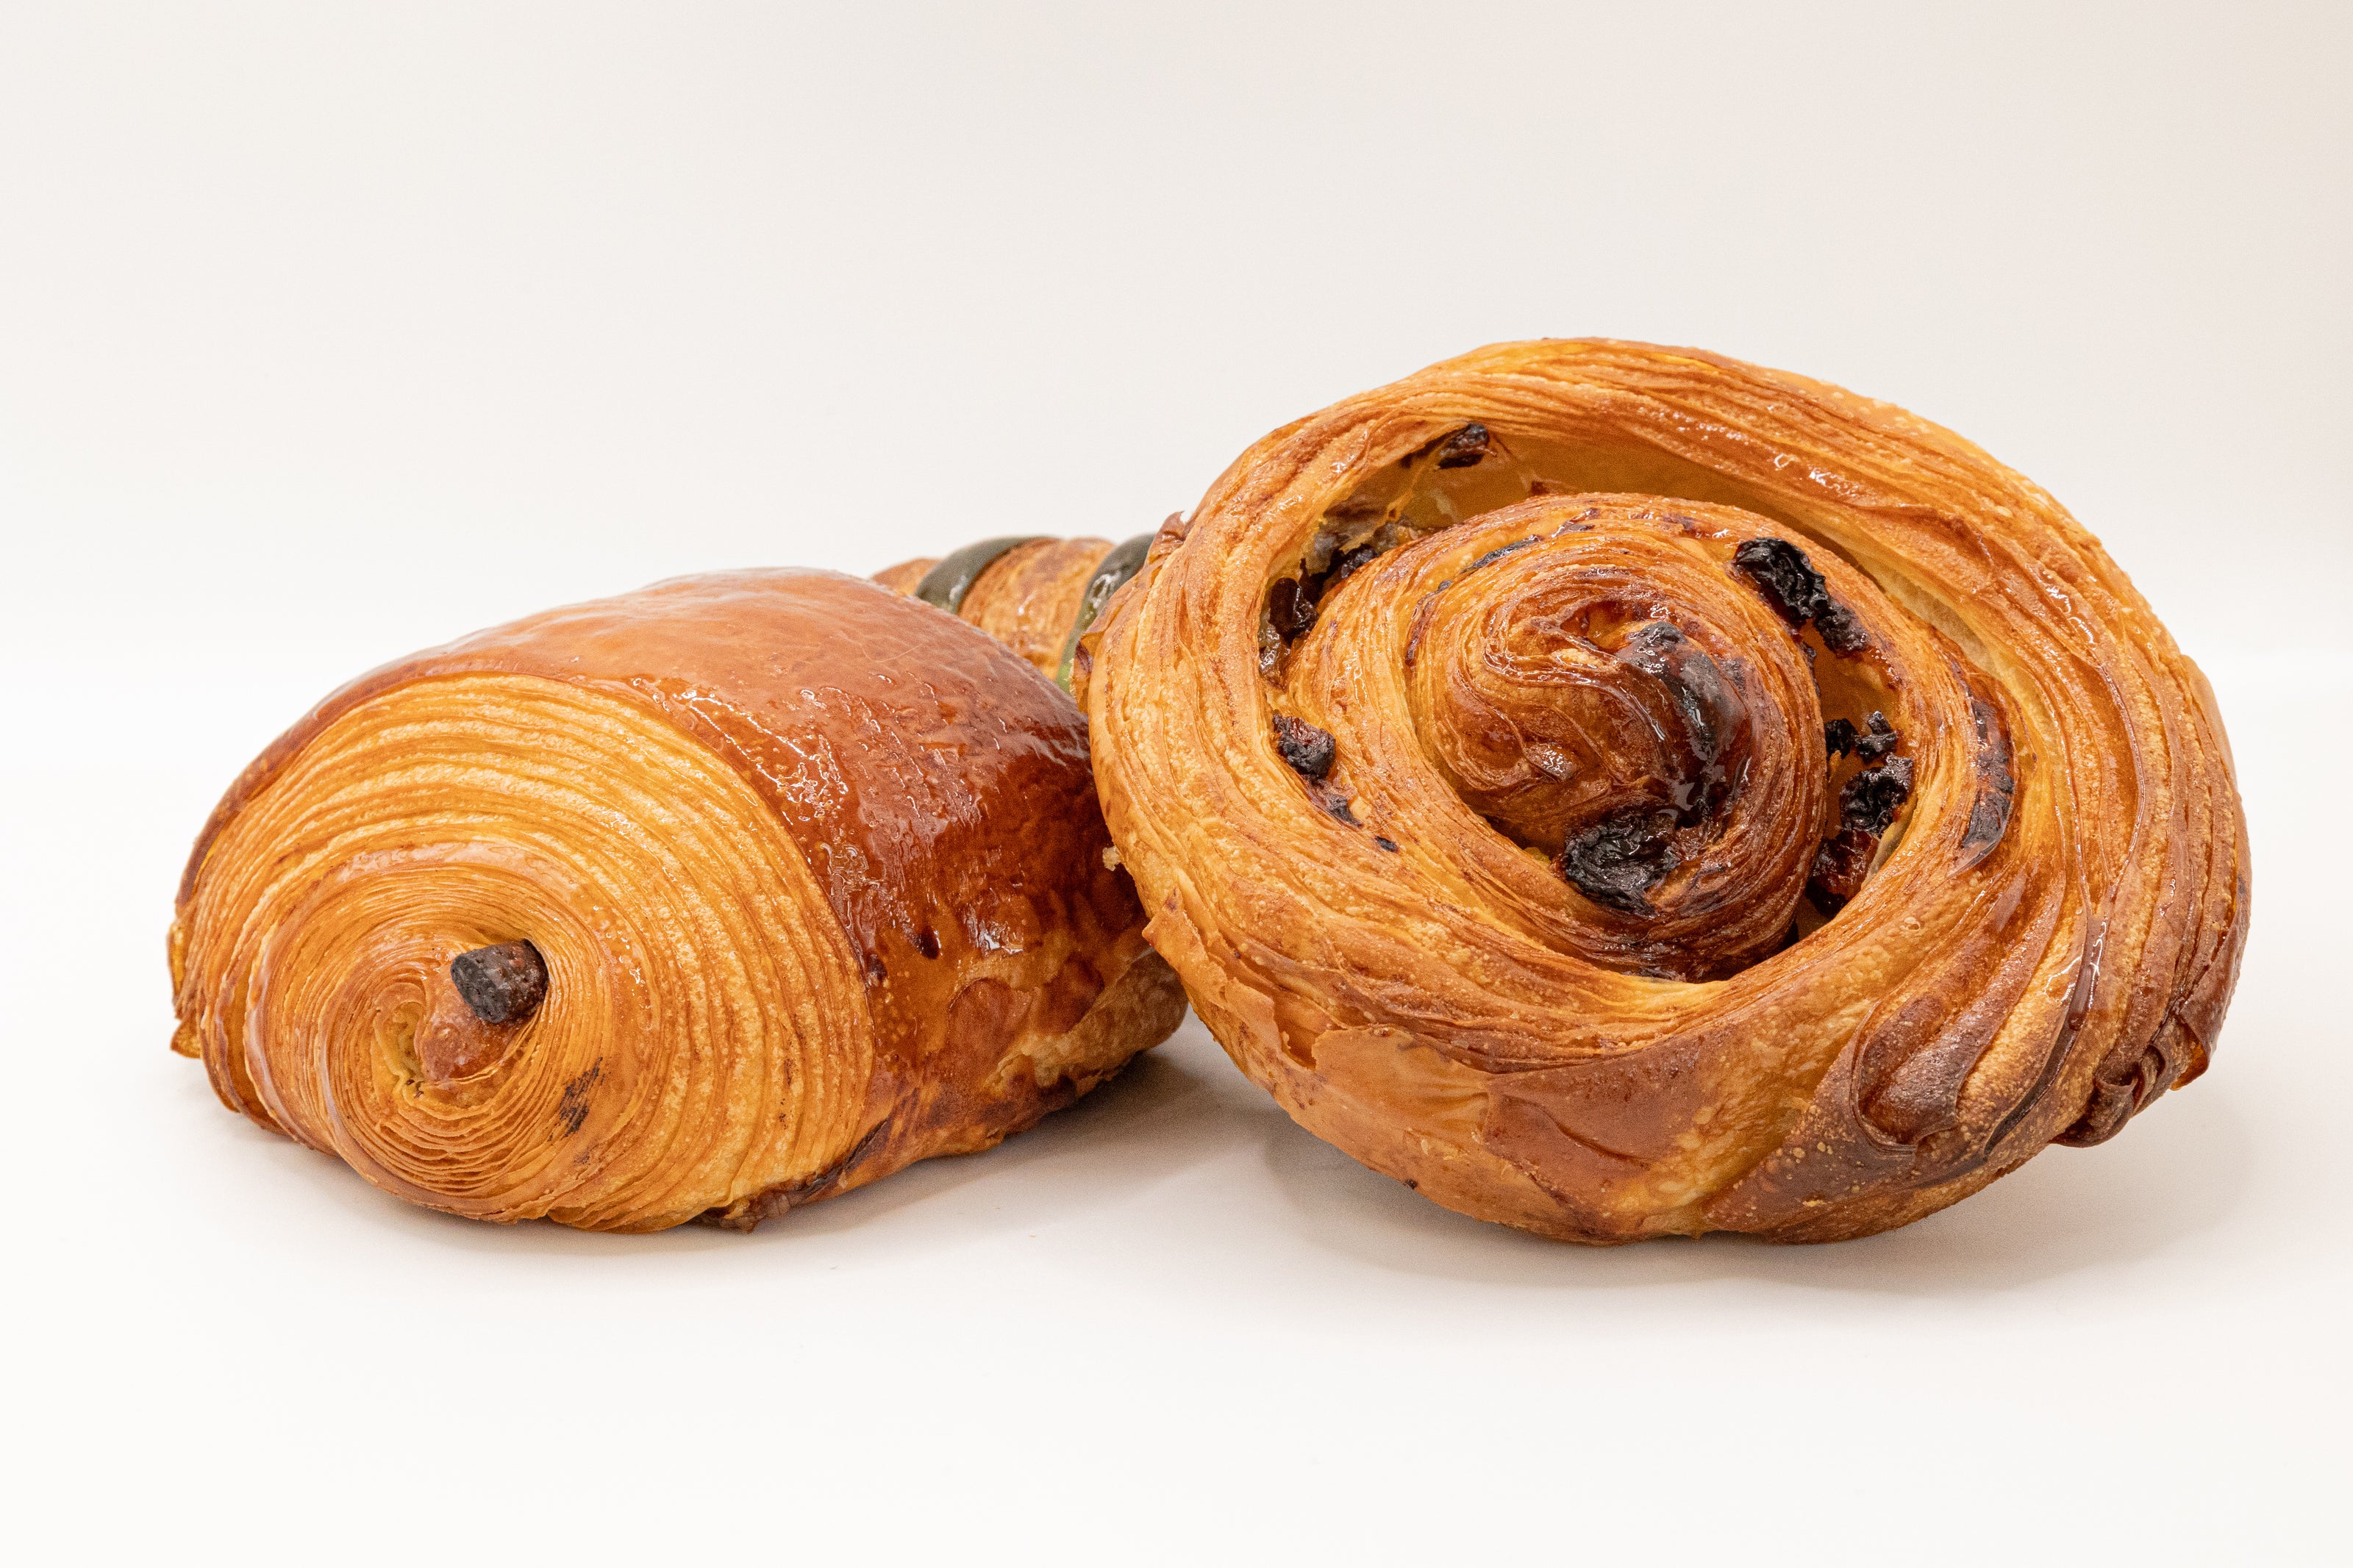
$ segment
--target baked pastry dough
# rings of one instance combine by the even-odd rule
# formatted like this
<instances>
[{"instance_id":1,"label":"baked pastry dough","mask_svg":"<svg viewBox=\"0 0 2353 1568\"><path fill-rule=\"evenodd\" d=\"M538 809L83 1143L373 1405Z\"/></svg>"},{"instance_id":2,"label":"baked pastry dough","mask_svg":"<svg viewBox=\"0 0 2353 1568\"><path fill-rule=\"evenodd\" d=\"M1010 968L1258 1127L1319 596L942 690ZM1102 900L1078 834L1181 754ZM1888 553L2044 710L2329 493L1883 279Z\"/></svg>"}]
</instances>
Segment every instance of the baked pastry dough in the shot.
<instances>
[{"instance_id":1,"label":"baked pastry dough","mask_svg":"<svg viewBox=\"0 0 2353 1568\"><path fill-rule=\"evenodd\" d=\"M985 636L866 582L829 574L771 570L690 578L532 617L383 668L331 696L248 768L205 827L183 881L171 942L182 1053L202 1056L223 1101L415 1202L487 1220L545 1216L589 1229L652 1230L699 1216L737 1226L856 1187L922 1157L985 1148L1072 1100L1174 1028L1184 1006L1174 975L1145 946L1132 887L1110 864L1076 708Z\"/></svg>"},{"instance_id":2,"label":"baked pastry dough","mask_svg":"<svg viewBox=\"0 0 2353 1568\"><path fill-rule=\"evenodd\" d=\"M1078 661L1110 829L1152 915L1148 932L1229 1055L1304 1127L1450 1208L1558 1237L1599 1243L1725 1229L1798 1241L1852 1237L1914 1221L1989 1183L2051 1142L2097 1143L2158 1095L2203 1071L2233 984L2249 918L2245 832L2211 689L2097 542L2044 492L1959 438L1887 404L1704 353L1607 342L1540 342L1484 348L1282 428L1241 456L1184 522L1162 529L1141 574L1082 642Z\"/></svg>"}]
</instances>

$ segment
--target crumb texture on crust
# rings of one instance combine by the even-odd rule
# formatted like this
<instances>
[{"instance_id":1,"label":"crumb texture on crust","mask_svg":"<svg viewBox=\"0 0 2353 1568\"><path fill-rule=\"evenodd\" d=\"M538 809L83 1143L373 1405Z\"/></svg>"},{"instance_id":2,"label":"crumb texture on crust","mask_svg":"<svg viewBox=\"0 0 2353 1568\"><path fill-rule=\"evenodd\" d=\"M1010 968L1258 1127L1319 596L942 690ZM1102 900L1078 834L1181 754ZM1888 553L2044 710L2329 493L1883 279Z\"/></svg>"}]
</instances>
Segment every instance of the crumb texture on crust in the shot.
<instances>
[{"instance_id":1,"label":"crumb texture on crust","mask_svg":"<svg viewBox=\"0 0 2353 1568\"><path fill-rule=\"evenodd\" d=\"M1725 1228L1788 1240L1839 1239L1906 1224L1976 1190L2052 1142L2094 1143L2207 1065L2235 979L2249 919L2247 844L2227 745L2207 684L2097 542L2042 489L1959 438L1887 404L1704 353L1604 341L1545 341L1481 349L1276 431L1236 460L1081 641L1081 686L1110 831L1150 913L1149 935L1233 1059L1309 1130L1452 1209L1571 1240L1605 1243Z\"/></svg>"},{"instance_id":2,"label":"crumb texture on crust","mask_svg":"<svg viewBox=\"0 0 2353 1568\"><path fill-rule=\"evenodd\" d=\"M416 1203L488 1220L546 1217L587 1228L649 1231L697 1217L744 1226L933 1155L985 1148L1067 1103L1175 1028L1184 1004L1172 973L1146 946L1131 883L1110 865L1076 707L998 645L955 620L855 578L782 570L691 578L529 618L385 667L334 694L258 759L218 807L189 861L171 937L181 1052L202 1058L224 1102ZM544 989L512 1016L460 994L452 962L492 948L538 963Z\"/></svg>"}]
</instances>

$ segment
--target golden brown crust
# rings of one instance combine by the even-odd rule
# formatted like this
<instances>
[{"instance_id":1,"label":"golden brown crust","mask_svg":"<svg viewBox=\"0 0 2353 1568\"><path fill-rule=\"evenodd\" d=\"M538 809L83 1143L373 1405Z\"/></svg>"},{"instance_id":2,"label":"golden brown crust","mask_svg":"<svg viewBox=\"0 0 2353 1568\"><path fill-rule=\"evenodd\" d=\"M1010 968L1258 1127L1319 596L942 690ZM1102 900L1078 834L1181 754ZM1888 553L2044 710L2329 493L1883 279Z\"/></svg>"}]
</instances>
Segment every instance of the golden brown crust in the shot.
<instances>
[{"instance_id":1,"label":"golden brown crust","mask_svg":"<svg viewBox=\"0 0 2353 1568\"><path fill-rule=\"evenodd\" d=\"M352 1163L404 1197L484 1218L554 1217L595 1228L654 1228L703 1214L738 1223L852 1187L926 1155L986 1147L1071 1099L1175 1026L1182 999L1142 940L1131 888L1105 861L1080 717L1063 696L969 627L853 578L782 570L690 578L523 620L385 667L330 697L248 769L207 824L185 876L172 942L182 1051L203 1055L226 1103ZM447 966L460 952L518 940L545 955L550 998L526 1023L485 1026L456 999Z\"/></svg>"},{"instance_id":2,"label":"golden brown crust","mask_svg":"<svg viewBox=\"0 0 2353 1568\"><path fill-rule=\"evenodd\" d=\"M1544 342L1482 349L1277 431L1238 459L1083 641L1080 666L1104 809L1152 917L1149 933L1233 1058L1306 1127L1451 1208L1569 1239L1606 1242L1722 1228L1807 1241L1862 1235L1931 1214L2057 1142L2093 1142L2205 1065L2234 982L2249 912L2244 832L2222 730L2203 681L2098 544L2040 489L1925 420L1821 384L1696 352L1605 342Z\"/></svg>"}]
</instances>

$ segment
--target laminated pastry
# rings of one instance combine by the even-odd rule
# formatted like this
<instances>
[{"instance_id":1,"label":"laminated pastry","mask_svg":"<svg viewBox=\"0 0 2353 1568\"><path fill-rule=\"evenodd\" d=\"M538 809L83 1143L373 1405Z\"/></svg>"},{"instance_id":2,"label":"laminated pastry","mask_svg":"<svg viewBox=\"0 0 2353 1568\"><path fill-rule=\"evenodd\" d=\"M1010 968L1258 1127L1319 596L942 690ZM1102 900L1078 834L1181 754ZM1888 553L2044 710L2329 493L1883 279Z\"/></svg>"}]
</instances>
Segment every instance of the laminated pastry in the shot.
<instances>
[{"instance_id":1,"label":"laminated pastry","mask_svg":"<svg viewBox=\"0 0 2353 1568\"><path fill-rule=\"evenodd\" d=\"M332 695L247 768L204 828L183 880L170 942L182 1054L201 1056L224 1102L416 1203L486 1220L546 1217L588 1229L653 1230L699 1217L737 1226L861 1185L918 1159L986 1148L1084 1092L1173 1029L1184 1008L1177 983L1141 937L1142 916L1093 802L1082 719L1070 700L987 636L865 581L819 572L755 571L689 578L531 617L385 667Z\"/></svg>"},{"instance_id":2,"label":"laminated pastry","mask_svg":"<svg viewBox=\"0 0 2353 1568\"><path fill-rule=\"evenodd\" d=\"M2094 539L2042 490L1955 436L1884 403L1704 353L1607 341L1492 346L1340 404L1261 440L1153 542L1144 568L1082 640L1075 659L1106 817L1151 918L1147 931L1229 1054L1304 1127L1449 1208L1557 1237L1597 1244L1723 1229L1799 1242L1852 1237L1909 1223L1978 1190L2052 1143L2096 1144L2159 1095L2204 1071L2236 976L2250 909L2246 839L2227 745L2208 685Z\"/></svg>"}]
</instances>

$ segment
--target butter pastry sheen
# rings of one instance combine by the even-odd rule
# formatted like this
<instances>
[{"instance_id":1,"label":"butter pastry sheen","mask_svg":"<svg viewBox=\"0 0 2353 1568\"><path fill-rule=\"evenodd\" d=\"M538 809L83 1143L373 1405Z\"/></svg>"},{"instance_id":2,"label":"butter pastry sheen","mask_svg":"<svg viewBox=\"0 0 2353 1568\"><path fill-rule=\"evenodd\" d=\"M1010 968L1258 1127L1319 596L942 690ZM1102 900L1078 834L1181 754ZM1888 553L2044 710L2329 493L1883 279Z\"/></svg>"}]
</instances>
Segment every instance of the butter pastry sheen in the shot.
<instances>
[{"instance_id":1,"label":"butter pastry sheen","mask_svg":"<svg viewBox=\"0 0 2353 1568\"><path fill-rule=\"evenodd\" d=\"M2249 915L2244 829L2222 728L2207 685L2098 543L2042 489L1926 420L1820 383L1697 352L1595 340L1485 348L1341 404L1263 438L1153 542L1144 569L1078 642L1075 667L1110 831L1152 917L1147 931L1229 1054L1309 1130L1450 1208L1570 1240L1603 1243L1723 1229L1799 1241L1856 1237L1910 1222L1974 1192L2052 1142L2097 1143L2158 1095L2204 1071L2236 974Z\"/></svg>"},{"instance_id":2,"label":"butter pastry sheen","mask_svg":"<svg viewBox=\"0 0 2353 1568\"><path fill-rule=\"evenodd\" d=\"M1132 887L1113 868L1090 784L1083 721L1070 701L987 637L871 584L830 574L766 570L693 577L528 618L385 667L332 694L246 770L203 831L184 879L170 942L183 1054L202 1056L223 1101L413 1201L474 1217L648 1231L699 1217L737 1226L856 1187L922 1157L985 1148L1076 1097L1175 1027L1184 1005L1173 975L1145 944Z\"/></svg>"}]
</instances>

